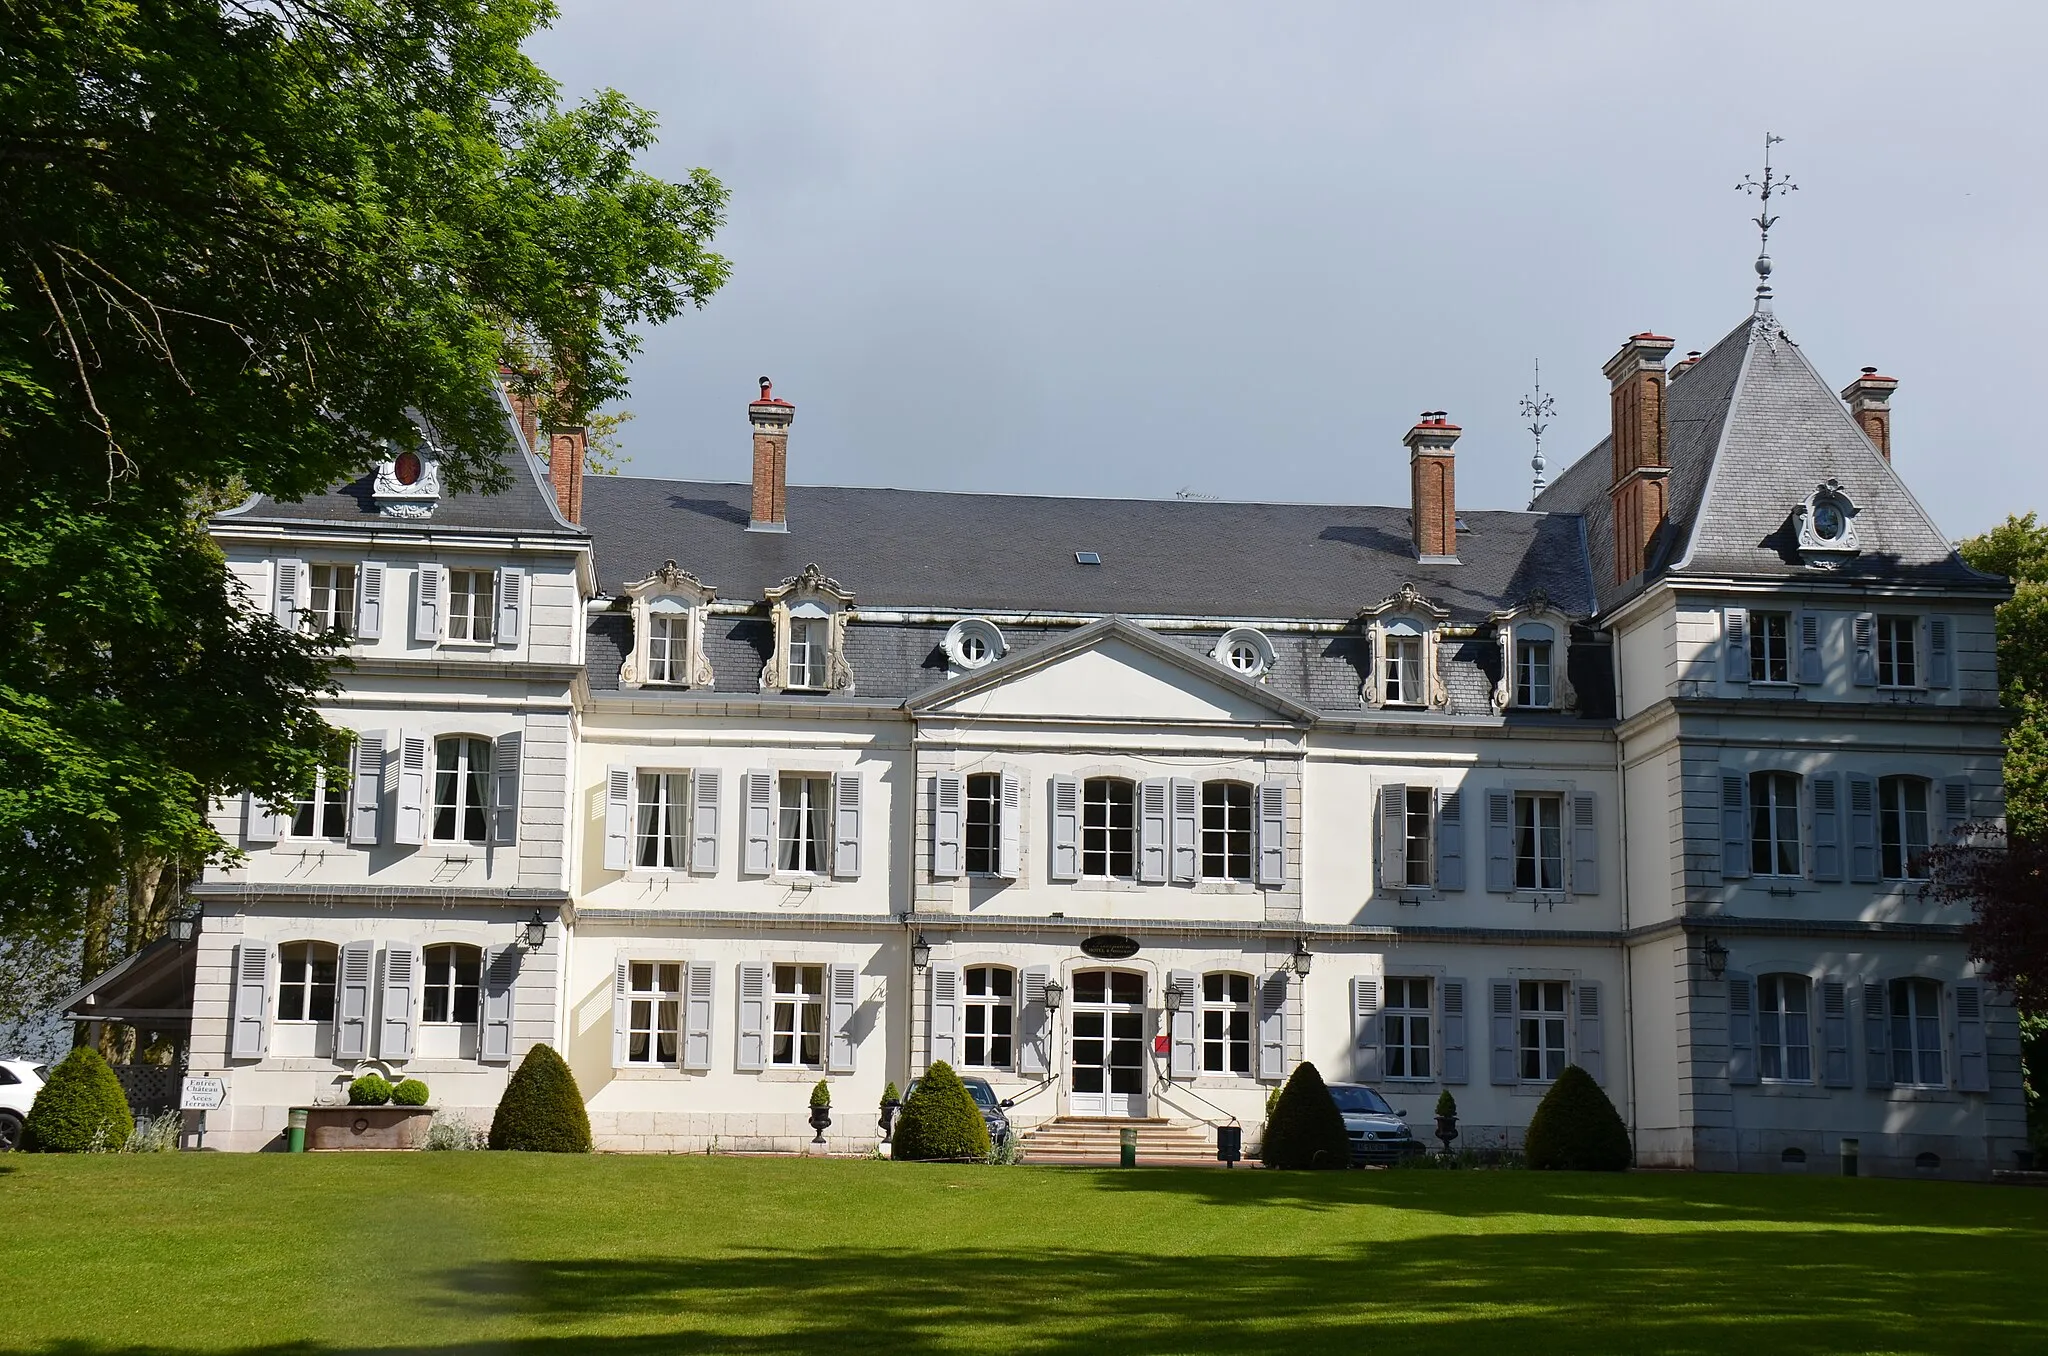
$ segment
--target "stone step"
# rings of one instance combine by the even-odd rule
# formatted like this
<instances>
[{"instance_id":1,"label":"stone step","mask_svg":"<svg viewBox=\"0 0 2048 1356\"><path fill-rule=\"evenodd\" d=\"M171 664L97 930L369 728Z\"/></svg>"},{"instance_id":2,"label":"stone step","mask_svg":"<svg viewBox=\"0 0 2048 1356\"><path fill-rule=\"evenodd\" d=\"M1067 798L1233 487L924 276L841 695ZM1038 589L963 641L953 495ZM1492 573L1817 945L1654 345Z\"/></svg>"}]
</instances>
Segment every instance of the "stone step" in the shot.
<instances>
[{"instance_id":1,"label":"stone step","mask_svg":"<svg viewBox=\"0 0 2048 1356\"><path fill-rule=\"evenodd\" d=\"M1025 1161L1046 1164L1115 1164L1121 1160L1121 1134L1126 1129L1136 1130L1136 1158L1141 1165L1182 1166L1214 1163L1214 1127L1159 1118L1127 1119L1062 1117L1028 1129L1020 1138Z\"/></svg>"}]
</instances>

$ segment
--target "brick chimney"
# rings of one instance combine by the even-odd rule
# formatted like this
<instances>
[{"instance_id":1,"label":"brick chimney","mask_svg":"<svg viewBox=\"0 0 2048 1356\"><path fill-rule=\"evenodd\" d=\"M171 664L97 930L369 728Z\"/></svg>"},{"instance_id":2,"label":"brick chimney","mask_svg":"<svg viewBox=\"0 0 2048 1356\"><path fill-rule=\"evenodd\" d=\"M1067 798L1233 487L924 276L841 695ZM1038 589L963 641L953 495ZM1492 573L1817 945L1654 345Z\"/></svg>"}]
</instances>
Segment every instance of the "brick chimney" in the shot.
<instances>
[{"instance_id":1,"label":"brick chimney","mask_svg":"<svg viewBox=\"0 0 2048 1356\"><path fill-rule=\"evenodd\" d=\"M1891 460L1889 399L1899 383L1896 378L1879 375L1875 367L1863 367L1859 377L1842 390L1841 395L1848 405L1851 415L1886 461Z\"/></svg>"},{"instance_id":2,"label":"brick chimney","mask_svg":"<svg viewBox=\"0 0 2048 1356\"><path fill-rule=\"evenodd\" d=\"M749 417L752 428L753 448L752 498L749 531L787 532L787 481L786 460L788 431L794 417L793 403L774 397L770 378L763 376L759 381L761 396L749 405Z\"/></svg>"},{"instance_id":3,"label":"brick chimney","mask_svg":"<svg viewBox=\"0 0 2048 1356\"><path fill-rule=\"evenodd\" d=\"M1665 518L1669 470L1665 359L1674 346L1674 340L1646 332L1632 336L1603 368L1611 383L1612 474L1610 492L1613 511L1616 581L1625 582L1643 573L1648 545Z\"/></svg>"},{"instance_id":4,"label":"brick chimney","mask_svg":"<svg viewBox=\"0 0 2048 1356\"><path fill-rule=\"evenodd\" d=\"M1412 505L1411 512L1413 546L1419 563L1458 564L1456 552L1455 464L1454 447L1462 430L1447 422L1445 411L1428 411L1402 440L1410 452Z\"/></svg>"},{"instance_id":5,"label":"brick chimney","mask_svg":"<svg viewBox=\"0 0 2048 1356\"><path fill-rule=\"evenodd\" d=\"M553 431L549 437L548 465L550 482L561 514L569 521L580 525L582 493L586 456L587 430L581 427Z\"/></svg>"},{"instance_id":6,"label":"brick chimney","mask_svg":"<svg viewBox=\"0 0 2048 1356\"><path fill-rule=\"evenodd\" d=\"M515 369L501 364L499 371L500 382L524 439L524 446L531 452L538 452L538 399L521 389L526 380Z\"/></svg>"}]
</instances>

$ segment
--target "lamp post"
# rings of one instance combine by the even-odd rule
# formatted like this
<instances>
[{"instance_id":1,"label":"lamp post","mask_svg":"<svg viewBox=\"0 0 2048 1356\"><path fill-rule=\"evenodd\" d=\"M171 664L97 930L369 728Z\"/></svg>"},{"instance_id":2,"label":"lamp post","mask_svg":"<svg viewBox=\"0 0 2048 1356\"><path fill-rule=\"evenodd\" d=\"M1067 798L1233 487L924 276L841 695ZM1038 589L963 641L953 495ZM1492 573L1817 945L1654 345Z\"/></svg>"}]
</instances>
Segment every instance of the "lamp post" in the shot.
<instances>
[{"instance_id":1,"label":"lamp post","mask_svg":"<svg viewBox=\"0 0 2048 1356\"><path fill-rule=\"evenodd\" d=\"M1726 947L1715 938L1708 937L1701 948L1709 979L1720 981L1725 975L1729 953Z\"/></svg>"},{"instance_id":2,"label":"lamp post","mask_svg":"<svg viewBox=\"0 0 2048 1356\"><path fill-rule=\"evenodd\" d=\"M526 948L531 951L538 951L545 945L547 932L547 920L543 911L537 908L532 918L523 925L521 940Z\"/></svg>"},{"instance_id":3,"label":"lamp post","mask_svg":"<svg viewBox=\"0 0 2048 1356\"><path fill-rule=\"evenodd\" d=\"M1304 979L1310 975L1313 957L1305 938L1298 938L1292 957L1293 967L1297 975Z\"/></svg>"},{"instance_id":4,"label":"lamp post","mask_svg":"<svg viewBox=\"0 0 2048 1356\"><path fill-rule=\"evenodd\" d=\"M931 955L931 947L920 931L915 937L911 950L911 957L914 970L919 973L925 972L929 964Z\"/></svg>"}]
</instances>

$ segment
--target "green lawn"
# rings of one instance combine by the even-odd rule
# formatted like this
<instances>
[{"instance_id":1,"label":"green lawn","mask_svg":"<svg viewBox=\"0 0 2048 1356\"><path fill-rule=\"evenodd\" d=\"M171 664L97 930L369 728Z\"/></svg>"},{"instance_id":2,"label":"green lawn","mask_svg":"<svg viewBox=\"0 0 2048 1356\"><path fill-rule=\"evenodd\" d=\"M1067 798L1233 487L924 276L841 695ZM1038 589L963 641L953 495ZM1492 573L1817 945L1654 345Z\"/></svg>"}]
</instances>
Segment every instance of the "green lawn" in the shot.
<instances>
[{"instance_id":1,"label":"green lawn","mask_svg":"<svg viewBox=\"0 0 2048 1356\"><path fill-rule=\"evenodd\" d=\"M34 1158L0 1161L0 1353L421 1352L447 1353L894 1352L1344 1351L1349 1353L1678 1351L1753 1356L1809 1351L2048 1351L2048 1191L1915 1182L1673 1175L1587 1176L1512 1172L1295 1174L1207 1170L1089 1171L770 1159L467 1154Z\"/></svg>"}]
</instances>

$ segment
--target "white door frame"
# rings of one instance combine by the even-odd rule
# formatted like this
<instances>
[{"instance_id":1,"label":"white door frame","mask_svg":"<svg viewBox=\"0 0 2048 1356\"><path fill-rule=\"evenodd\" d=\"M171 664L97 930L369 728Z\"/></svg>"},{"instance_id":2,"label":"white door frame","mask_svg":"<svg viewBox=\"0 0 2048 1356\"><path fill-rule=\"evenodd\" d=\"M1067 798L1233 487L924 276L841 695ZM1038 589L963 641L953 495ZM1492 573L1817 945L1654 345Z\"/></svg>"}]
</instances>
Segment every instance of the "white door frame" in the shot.
<instances>
[{"instance_id":1,"label":"white door frame","mask_svg":"<svg viewBox=\"0 0 2048 1356\"><path fill-rule=\"evenodd\" d=\"M1078 969L1068 976L1066 1015L1067 1063L1066 1089L1069 1114L1084 1117L1141 1118L1149 1115L1149 1054L1151 1018L1146 1003L1152 977L1142 968L1107 965ZM1105 975L1104 1002L1083 1002L1078 998L1083 974ZM1136 1001L1115 1001L1111 996L1112 975L1135 978L1140 986Z\"/></svg>"}]
</instances>

